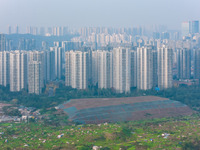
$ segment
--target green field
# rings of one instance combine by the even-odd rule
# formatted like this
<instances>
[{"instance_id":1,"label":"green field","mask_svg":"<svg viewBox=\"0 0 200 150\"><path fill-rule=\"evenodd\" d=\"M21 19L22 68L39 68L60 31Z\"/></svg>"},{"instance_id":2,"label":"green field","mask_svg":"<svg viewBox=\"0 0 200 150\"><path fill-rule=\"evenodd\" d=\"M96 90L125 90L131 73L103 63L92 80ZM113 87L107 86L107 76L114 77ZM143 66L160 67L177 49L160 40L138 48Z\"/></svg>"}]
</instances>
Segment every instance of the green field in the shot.
<instances>
[{"instance_id":1,"label":"green field","mask_svg":"<svg viewBox=\"0 0 200 150\"><path fill-rule=\"evenodd\" d=\"M102 146L102 150L110 150L108 149L116 150L123 149L121 150L148 149L172 149L170 150L179 149L192 149L196 150L200 149L200 118L198 114L189 117L171 118L167 118L150 120L142 121L121 123L111 124L87 125L81 125L59 126L49 126L39 123L12 123L0 124L0 132L4 132L4 134L0 135L0 149L41 149L67 149L71 150L75 149L82 150L91 150L94 145L98 146ZM62 134L65 134L60 138L57 136Z\"/></svg>"}]
</instances>

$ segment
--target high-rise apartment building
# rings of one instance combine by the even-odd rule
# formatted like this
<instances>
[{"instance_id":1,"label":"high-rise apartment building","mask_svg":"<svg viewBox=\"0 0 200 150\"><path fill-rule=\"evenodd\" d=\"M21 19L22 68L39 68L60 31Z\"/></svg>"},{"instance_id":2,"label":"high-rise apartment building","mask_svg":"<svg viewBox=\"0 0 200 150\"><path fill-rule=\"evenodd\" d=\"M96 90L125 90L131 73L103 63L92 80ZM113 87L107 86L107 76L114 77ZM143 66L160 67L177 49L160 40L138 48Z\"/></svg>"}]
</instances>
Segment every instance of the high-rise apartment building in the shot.
<instances>
[{"instance_id":1,"label":"high-rise apartment building","mask_svg":"<svg viewBox=\"0 0 200 150\"><path fill-rule=\"evenodd\" d=\"M131 50L131 87L137 87L137 51L135 50Z\"/></svg>"},{"instance_id":2,"label":"high-rise apartment building","mask_svg":"<svg viewBox=\"0 0 200 150\"><path fill-rule=\"evenodd\" d=\"M182 36L189 36L187 35L191 34L199 33L199 21L185 21L187 22L183 22L182 25Z\"/></svg>"},{"instance_id":3,"label":"high-rise apartment building","mask_svg":"<svg viewBox=\"0 0 200 150\"><path fill-rule=\"evenodd\" d=\"M23 89L27 89L27 53L25 52L17 51L13 51L11 52L10 53L10 91L14 92L19 91L21 91Z\"/></svg>"},{"instance_id":4,"label":"high-rise apartment building","mask_svg":"<svg viewBox=\"0 0 200 150\"><path fill-rule=\"evenodd\" d=\"M113 66L112 52L106 51L97 50L98 67L97 71L98 75L98 87L102 89L104 88L105 89L114 87L112 86L113 84L113 73L112 64Z\"/></svg>"},{"instance_id":5,"label":"high-rise apartment building","mask_svg":"<svg viewBox=\"0 0 200 150\"><path fill-rule=\"evenodd\" d=\"M56 79L55 72L55 51L51 51L45 50L44 52L43 50L44 56L44 65L45 63L44 68L45 66L44 71L44 80L48 82L49 81L55 80Z\"/></svg>"},{"instance_id":6,"label":"high-rise apartment building","mask_svg":"<svg viewBox=\"0 0 200 150\"><path fill-rule=\"evenodd\" d=\"M30 65L34 65L36 62L40 62L40 66L42 69L42 76L41 78L43 79L42 83L42 87L46 82L47 78L47 74L46 76L47 72L46 71L47 67L45 53L44 51L29 51L28 56L28 63L29 61L28 66L29 67ZM33 62L35 63L33 64L29 64L29 63ZM28 67L28 72L30 69ZM29 71L28 74L30 74Z\"/></svg>"},{"instance_id":7,"label":"high-rise apartment building","mask_svg":"<svg viewBox=\"0 0 200 150\"><path fill-rule=\"evenodd\" d=\"M43 83L46 84L46 82L51 81L49 80L54 80L55 78L55 51L51 51L45 50L43 51L29 51L29 61L37 61L41 62L43 73L43 79L44 79Z\"/></svg>"},{"instance_id":8,"label":"high-rise apartment building","mask_svg":"<svg viewBox=\"0 0 200 150\"><path fill-rule=\"evenodd\" d=\"M91 83L94 85L96 85L98 82L98 70L99 64L98 60L99 62L98 56L98 52L97 51L93 51L91 52L92 54L91 53L92 57L91 55L92 62L91 66L92 64L91 69L92 67L91 71L92 69L91 74L92 74L91 77L91 81L92 79Z\"/></svg>"},{"instance_id":9,"label":"high-rise apartment building","mask_svg":"<svg viewBox=\"0 0 200 150\"><path fill-rule=\"evenodd\" d=\"M9 83L10 77L9 77L10 75L9 70L10 72L9 67L10 67L9 64L10 64L9 61L10 61L9 57L9 53L5 51L1 52L0 50L0 85L7 86Z\"/></svg>"},{"instance_id":10,"label":"high-rise apartment building","mask_svg":"<svg viewBox=\"0 0 200 150\"><path fill-rule=\"evenodd\" d=\"M166 46L164 45L158 48L158 50L157 61L158 59L158 87L161 89L171 88L173 85L173 77L172 73L173 57L173 53L172 49L170 49Z\"/></svg>"},{"instance_id":11,"label":"high-rise apartment building","mask_svg":"<svg viewBox=\"0 0 200 150\"><path fill-rule=\"evenodd\" d=\"M8 26L8 33L9 35L12 34L12 27L10 26Z\"/></svg>"},{"instance_id":12,"label":"high-rise apartment building","mask_svg":"<svg viewBox=\"0 0 200 150\"><path fill-rule=\"evenodd\" d=\"M177 75L178 79L190 79L191 77L191 50L189 49L183 48L185 49L178 49L177 52Z\"/></svg>"},{"instance_id":13,"label":"high-rise apartment building","mask_svg":"<svg viewBox=\"0 0 200 150\"><path fill-rule=\"evenodd\" d=\"M199 21L191 21L190 24L190 33L192 34L196 33L199 33Z\"/></svg>"},{"instance_id":14,"label":"high-rise apartment building","mask_svg":"<svg viewBox=\"0 0 200 150\"><path fill-rule=\"evenodd\" d=\"M147 90L152 88L153 86L153 58L152 47L147 47L149 46L145 47L137 48L137 88L143 90Z\"/></svg>"},{"instance_id":15,"label":"high-rise apartment building","mask_svg":"<svg viewBox=\"0 0 200 150\"><path fill-rule=\"evenodd\" d=\"M5 50L6 46L6 39L4 34L0 34L0 51L5 51L6 49Z\"/></svg>"},{"instance_id":16,"label":"high-rise apartment building","mask_svg":"<svg viewBox=\"0 0 200 150\"><path fill-rule=\"evenodd\" d=\"M63 74L64 76L64 69L63 67L64 63L63 59L64 51L62 47L54 46L56 47L52 47L51 46L50 51L54 51L55 53L55 75L57 79L61 79L62 77Z\"/></svg>"},{"instance_id":17,"label":"high-rise apartment building","mask_svg":"<svg viewBox=\"0 0 200 150\"><path fill-rule=\"evenodd\" d=\"M88 66L89 66L88 62L89 57L88 56L88 52L74 51L69 51L65 53L66 59L66 63L65 68L66 66L65 73L65 82L66 86L71 86L73 88L82 89L86 89L88 86Z\"/></svg>"},{"instance_id":18,"label":"high-rise apartment building","mask_svg":"<svg viewBox=\"0 0 200 150\"><path fill-rule=\"evenodd\" d=\"M114 48L113 51L113 88L117 91L115 92L121 93L125 92L126 93L130 92L130 84L131 76L130 78L131 72L131 60L130 49L126 48L118 47L120 48Z\"/></svg>"},{"instance_id":19,"label":"high-rise apartment building","mask_svg":"<svg viewBox=\"0 0 200 150\"><path fill-rule=\"evenodd\" d=\"M17 24L15 27L15 33L18 34L19 34L19 26Z\"/></svg>"},{"instance_id":20,"label":"high-rise apartment building","mask_svg":"<svg viewBox=\"0 0 200 150\"><path fill-rule=\"evenodd\" d=\"M195 49L194 52L194 73L193 78L196 79L200 79L200 49Z\"/></svg>"},{"instance_id":21,"label":"high-rise apartment building","mask_svg":"<svg viewBox=\"0 0 200 150\"><path fill-rule=\"evenodd\" d=\"M43 83L44 80L43 75L43 66L41 61L29 61L28 68L28 89L29 93L33 93L38 95L42 93L42 89L44 84Z\"/></svg>"},{"instance_id":22,"label":"high-rise apartment building","mask_svg":"<svg viewBox=\"0 0 200 150\"><path fill-rule=\"evenodd\" d=\"M181 26L182 30L181 28L182 32L182 36L188 36L190 33L190 23L191 22L187 21L182 23L182 28Z\"/></svg>"},{"instance_id":23,"label":"high-rise apartment building","mask_svg":"<svg viewBox=\"0 0 200 150\"><path fill-rule=\"evenodd\" d=\"M157 50L154 50L152 51L153 55L153 70L152 68L153 72L153 87L157 87L158 85L158 65L157 54Z\"/></svg>"}]
</instances>

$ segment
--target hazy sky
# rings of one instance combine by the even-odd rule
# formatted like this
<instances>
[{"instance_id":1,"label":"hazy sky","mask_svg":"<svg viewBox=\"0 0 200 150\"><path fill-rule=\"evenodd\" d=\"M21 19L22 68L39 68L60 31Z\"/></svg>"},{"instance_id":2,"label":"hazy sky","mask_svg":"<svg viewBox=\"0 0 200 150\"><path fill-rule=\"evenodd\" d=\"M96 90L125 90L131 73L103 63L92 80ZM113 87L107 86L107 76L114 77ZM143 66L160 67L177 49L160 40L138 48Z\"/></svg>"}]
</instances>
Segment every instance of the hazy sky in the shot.
<instances>
[{"instance_id":1,"label":"hazy sky","mask_svg":"<svg viewBox=\"0 0 200 150\"><path fill-rule=\"evenodd\" d=\"M167 25L169 29L179 29L182 21L193 20L200 20L200 0L0 0L0 32L6 32L8 25L14 26L17 24L22 28L32 25L33 26L68 26L72 27L89 26L104 26L125 27L129 27L141 25L152 25L156 24Z\"/></svg>"}]
</instances>

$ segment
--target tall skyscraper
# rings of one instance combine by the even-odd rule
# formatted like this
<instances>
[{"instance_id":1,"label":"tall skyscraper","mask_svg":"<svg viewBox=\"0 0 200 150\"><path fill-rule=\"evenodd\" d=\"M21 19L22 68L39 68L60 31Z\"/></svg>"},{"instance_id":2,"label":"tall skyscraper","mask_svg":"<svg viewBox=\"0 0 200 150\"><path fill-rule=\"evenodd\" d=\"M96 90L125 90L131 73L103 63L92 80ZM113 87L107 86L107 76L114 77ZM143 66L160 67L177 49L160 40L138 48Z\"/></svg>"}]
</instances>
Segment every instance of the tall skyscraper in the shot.
<instances>
[{"instance_id":1,"label":"tall skyscraper","mask_svg":"<svg viewBox=\"0 0 200 150\"><path fill-rule=\"evenodd\" d=\"M66 70L65 77L65 82L66 86L71 86L73 88L82 89L86 89L88 86L88 61L89 57L88 56L88 52L74 51L69 51L65 53L66 55L66 67L65 72Z\"/></svg>"},{"instance_id":2,"label":"tall skyscraper","mask_svg":"<svg viewBox=\"0 0 200 150\"><path fill-rule=\"evenodd\" d=\"M157 87L158 85L158 65L157 54L157 50L154 50L152 51L153 55L153 70L152 68L153 74L153 87Z\"/></svg>"},{"instance_id":3,"label":"tall skyscraper","mask_svg":"<svg viewBox=\"0 0 200 150\"><path fill-rule=\"evenodd\" d=\"M161 39L170 39L170 35L169 32L162 32L161 37Z\"/></svg>"},{"instance_id":4,"label":"tall skyscraper","mask_svg":"<svg viewBox=\"0 0 200 150\"><path fill-rule=\"evenodd\" d=\"M147 90L152 88L153 86L153 57L152 48L150 47L140 47L142 48L137 48L137 88L143 90Z\"/></svg>"},{"instance_id":5,"label":"tall skyscraper","mask_svg":"<svg viewBox=\"0 0 200 150\"><path fill-rule=\"evenodd\" d=\"M194 52L194 74L193 78L196 79L200 79L200 49L195 49Z\"/></svg>"},{"instance_id":6,"label":"tall skyscraper","mask_svg":"<svg viewBox=\"0 0 200 150\"><path fill-rule=\"evenodd\" d=\"M42 84L43 84L42 86L45 84L47 79L46 72L47 67L45 54L44 51L29 51L28 56L28 61L29 63L33 62L35 64L28 64L28 66L33 65L37 64L36 63L36 62L40 62L40 64L39 64L42 69L42 77L39 78L43 78ZM29 69L28 70L29 72Z\"/></svg>"},{"instance_id":7,"label":"tall skyscraper","mask_svg":"<svg viewBox=\"0 0 200 150\"><path fill-rule=\"evenodd\" d=\"M125 92L126 93L130 92L130 78L131 72L130 74L131 68L131 60L130 49L126 48L118 47L120 48L114 48L113 51L113 88L117 91L115 92L121 93Z\"/></svg>"},{"instance_id":8,"label":"tall skyscraper","mask_svg":"<svg viewBox=\"0 0 200 150\"><path fill-rule=\"evenodd\" d=\"M189 49L185 49L186 48L182 49L178 49L177 52L177 77L180 79L190 79L191 77L191 50Z\"/></svg>"},{"instance_id":9,"label":"tall skyscraper","mask_svg":"<svg viewBox=\"0 0 200 150\"><path fill-rule=\"evenodd\" d=\"M21 91L23 89L27 89L27 53L25 52L16 51L12 51L11 53L10 51L10 91L14 92L19 91Z\"/></svg>"},{"instance_id":10,"label":"tall skyscraper","mask_svg":"<svg viewBox=\"0 0 200 150\"><path fill-rule=\"evenodd\" d=\"M98 60L99 62L98 56L98 52L96 51L92 51L92 55L91 53L92 57L91 60L92 58L92 73L90 74L92 74L91 78L93 78L91 80L93 81L91 81L93 85L96 85L98 82L98 70L99 64Z\"/></svg>"},{"instance_id":11,"label":"tall skyscraper","mask_svg":"<svg viewBox=\"0 0 200 150\"><path fill-rule=\"evenodd\" d=\"M182 36L189 36L187 35L191 34L199 33L199 21L186 21L188 22L183 22L182 25Z\"/></svg>"},{"instance_id":12,"label":"tall skyscraper","mask_svg":"<svg viewBox=\"0 0 200 150\"><path fill-rule=\"evenodd\" d=\"M103 51L99 50L97 51L98 59L97 57L98 61L98 87L102 89L105 88L105 89L110 88L112 88L113 83L112 81L113 77L113 73L112 64L113 66L112 52L107 51Z\"/></svg>"},{"instance_id":13,"label":"tall skyscraper","mask_svg":"<svg viewBox=\"0 0 200 150\"><path fill-rule=\"evenodd\" d=\"M19 26L17 24L15 27L15 33L18 34L19 34Z\"/></svg>"},{"instance_id":14,"label":"tall skyscraper","mask_svg":"<svg viewBox=\"0 0 200 150\"><path fill-rule=\"evenodd\" d=\"M46 84L46 82L50 81L55 79L55 51L51 51L45 50L43 51L29 51L29 61L39 61L41 63L43 75L43 83Z\"/></svg>"},{"instance_id":15,"label":"tall skyscraper","mask_svg":"<svg viewBox=\"0 0 200 150\"><path fill-rule=\"evenodd\" d=\"M158 62L158 86L160 89L164 89L169 88L173 86L173 77L172 72L173 56L172 58L173 54L173 53L172 49L170 49L166 46L164 45L158 48L158 58L157 56Z\"/></svg>"},{"instance_id":16,"label":"tall skyscraper","mask_svg":"<svg viewBox=\"0 0 200 150\"><path fill-rule=\"evenodd\" d=\"M8 33L9 35L12 34L12 27L10 26L8 26Z\"/></svg>"},{"instance_id":17,"label":"tall skyscraper","mask_svg":"<svg viewBox=\"0 0 200 150\"><path fill-rule=\"evenodd\" d=\"M4 34L0 34L0 51L5 51L6 49L5 50L6 46L6 39Z\"/></svg>"},{"instance_id":18,"label":"tall skyscraper","mask_svg":"<svg viewBox=\"0 0 200 150\"><path fill-rule=\"evenodd\" d=\"M44 61L46 61L43 63L47 65L44 65L45 69L44 67L44 72L45 80L48 81L46 82L51 81L56 79L55 72L55 52L53 51L49 51L47 50L42 52L44 52L44 57L45 57Z\"/></svg>"},{"instance_id":19,"label":"tall skyscraper","mask_svg":"<svg viewBox=\"0 0 200 150\"><path fill-rule=\"evenodd\" d=\"M60 47L54 46L56 47L51 47L50 50L55 52L55 75L57 79L61 79L62 77L63 74L64 76L63 66L64 62L63 59L64 51L62 47Z\"/></svg>"},{"instance_id":20,"label":"tall skyscraper","mask_svg":"<svg viewBox=\"0 0 200 150\"><path fill-rule=\"evenodd\" d=\"M62 36L63 35L62 28L60 27L53 27L53 35L56 36Z\"/></svg>"},{"instance_id":21,"label":"tall skyscraper","mask_svg":"<svg viewBox=\"0 0 200 150\"><path fill-rule=\"evenodd\" d=\"M199 21L191 21L190 24L190 33L192 34L196 33L199 33Z\"/></svg>"},{"instance_id":22,"label":"tall skyscraper","mask_svg":"<svg viewBox=\"0 0 200 150\"><path fill-rule=\"evenodd\" d=\"M0 85L7 86L9 83L10 77L9 68L9 66L10 68L9 63L10 65L9 60L10 62L9 57L9 52L3 51L1 52L0 53Z\"/></svg>"},{"instance_id":23,"label":"tall skyscraper","mask_svg":"<svg viewBox=\"0 0 200 150\"><path fill-rule=\"evenodd\" d=\"M137 51L135 50L131 50L131 87L137 87Z\"/></svg>"},{"instance_id":24,"label":"tall skyscraper","mask_svg":"<svg viewBox=\"0 0 200 150\"><path fill-rule=\"evenodd\" d=\"M190 22L189 21L187 22L188 21L182 23L182 36L188 36L190 33Z\"/></svg>"},{"instance_id":25,"label":"tall skyscraper","mask_svg":"<svg viewBox=\"0 0 200 150\"><path fill-rule=\"evenodd\" d=\"M29 61L28 68L28 89L29 93L33 93L38 95L42 93L42 89L44 84L43 83L44 80L43 75L43 67L42 62L38 61Z\"/></svg>"}]
</instances>

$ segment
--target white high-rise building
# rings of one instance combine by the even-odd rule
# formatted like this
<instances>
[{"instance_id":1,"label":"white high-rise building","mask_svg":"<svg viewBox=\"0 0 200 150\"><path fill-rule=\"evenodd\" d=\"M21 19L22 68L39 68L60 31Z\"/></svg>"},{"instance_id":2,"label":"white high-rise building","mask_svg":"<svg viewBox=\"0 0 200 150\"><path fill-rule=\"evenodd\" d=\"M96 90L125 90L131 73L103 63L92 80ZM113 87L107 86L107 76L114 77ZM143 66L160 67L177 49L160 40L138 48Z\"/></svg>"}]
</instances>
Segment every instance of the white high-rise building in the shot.
<instances>
[{"instance_id":1,"label":"white high-rise building","mask_svg":"<svg viewBox=\"0 0 200 150\"><path fill-rule=\"evenodd\" d=\"M9 60L10 62L9 57L9 53L5 51L3 51L1 52L0 50L0 85L7 86L9 83L10 77L9 77L10 75L9 70L10 72L9 68L9 66L10 68L9 63L10 65Z\"/></svg>"},{"instance_id":2,"label":"white high-rise building","mask_svg":"<svg viewBox=\"0 0 200 150\"><path fill-rule=\"evenodd\" d=\"M152 88L153 86L153 58L152 47L140 47L142 48L137 48L137 88L143 90L147 90Z\"/></svg>"},{"instance_id":3,"label":"white high-rise building","mask_svg":"<svg viewBox=\"0 0 200 150\"><path fill-rule=\"evenodd\" d=\"M74 51L70 51L65 53L66 57L66 63L65 68L66 66L65 72L66 70L65 76L65 80L66 86L71 86L73 88L82 89L86 89L88 86L88 61L89 57L88 56L88 52Z\"/></svg>"},{"instance_id":4,"label":"white high-rise building","mask_svg":"<svg viewBox=\"0 0 200 150\"><path fill-rule=\"evenodd\" d=\"M126 48L122 48L121 47L117 48L114 48L113 51L113 88L117 91L115 92L121 93L126 92L124 93L130 92L130 84L131 76L130 78L131 72L130 74L131 68L131 60L130 49Z\"/></svg>"},{"instance_id":5,"label":"white high-rise building","mask_svg":"<svg viewBox=\"0 0 200 150\"><path fill-rule=\"evenodd\" d=\"M42 93L42 89L44 84L43 83L44 80L43 75L43 66L41 61L29 61L28 70L28 89L29 93L33 93L38 95Z\"/></svg>"},{"instance_id":6,"label":"white high-rise building","mask_svg":"<svg viewBox=\"0 0 200 150\"><path fill-rule=\"evenodd\" d=\"M137 87L137 51L135 50L131 50L131 87Z\"/></svg>"},{"instance_id":7,"label":"white high-rise building","mask_svg":"<svg viewBox=\"0 0 200 150\"><path fill-rule=\"evenodd\" d=\"M191 77L191 50L189 49L177 49L177 75L178 79L190 79Z\"/></svg>"},{"instance_id":8,"label":"white high-rise building","mask_svg":"<svg viewBox=\"0 0 200 150\"><path fill-rule=\"evenodd\" d=\"M158 64L158 87L161 89L171 88L173 85L173 77L172 73L173 57L173 52L171 48L170 50L167 46L163 45L162 47L158 48L158 58L157 56Z\"/></svg>"},{"instance_id":9,"label":"white high-rise building","mask_svg":"<svg viewBox=\"0 0 200 150\"><path fill-rule=\"evenodd\" d=\"M152 68L153 72L153 87L158 87L158 67L157 54L157 50L154 50L152 51L153 55L153 70Z\"/></svg>"},{"instance_id":10,"label":"white high-rise building","mask_svg":"<svg viewBox=\"0 0 200 150\"><path fill-rule=\"evenodd\" d=\"M92 51L92 77L91 75L92 80L92 84L95 85L98 83L98 69L99 65L98 60L98 52L96 51Z\"/></svg>"},{"instance_id":11,"label":"white high-rise building","mask_svg":"<svg viewBox=\"0 0 200 150\"><path fill-rule=\"evenodd\" d=\"M51 47L50 50L55 52L55 75L57 79L61 79L62 77L63 74L64 76L63 66L64 62L63 59L64 51L62 47L60 47L54 46L56 47Z\"/></svg>"},{"instance_id":12,"label":"white high-rise building","mask_svg":"<svg viewBox=\"0 0 200 150\"><path fill-rule=\"evenodd\" d=\"M113 85L112 81L113 73L112 64L113 66L112 52L107 51L103 51L99 50L97 51L98 59L97 57L98 61L98 87L102 89L103 88L108 89L106 88L110 88L114 87L111 85Z\"/></svg>"},{"instance_id":13,"label":"white high-rise building","mask_svg":"<svg viewBox=\"0 0 200 150\"><path fill-rule=\"evenodd\" d=\"M29 59L27 60L32 61L40 61L42 64L43 72L44 84L47 84L45 83L51 80L54 80L55 78L55 51L51 51L45 50L43 51L30 51L29 54Z\"/></svg>"},{"instance_id":14,"label":"white high-rise building","mask_svg":"<svg viewBox=\"0 0 200 150\"><path fill-rule=\"evenodd\" d=\"M29 65L30 67L29 63L32 62L39 62L41 63L42 71L43 69L42 76L43 81L42 83L43 85L42 86L44 86L44 84L45 84L47 79L45 78L47 78L46 74L47 74L46 70L47 68L46 59L44 51L29 51L28 56L28 63L29 61L28 66L28 72L29 70L30 72ZM30 74L29 72L27 73Z\"/></svg>"},{"instance_id":15,"label":"white high-rise building","mask_svg":"<svg viewBox=\"0 0 200 150\"><path fill-rule=\"evenodd\" d=\"M194 55L194 73L193 78L196 79L200 79L200 49L194 49L194 53L193 51Z\"/></svg>"},{"instance_id":16,"label":"white high-rise building","mask_svg":"<svg viewBox=\"0 0 200 150\"><path fill-rule=\"evenodd\" d=\"M48 50L44 51L45 60L44 64L45 62L46 66L45 64L46 68L45 67L44 72L46 80L47 81L51 81L56 79L55 72L55 52L53 51L46 51Z\"/></svg>"},{"instance_id":17,"label":"white high-rise building","mask_svg":"<svg viewBox=\"0 0 200 150\"><path fill-rule=\"evenodd\" d=\"M23 89L27 89L27 54L26 52L22 52L18 50L16 51L14 51L10 52L10 91L14 92L19 91L21 91Z\"/></svg>"}]
</instances>

